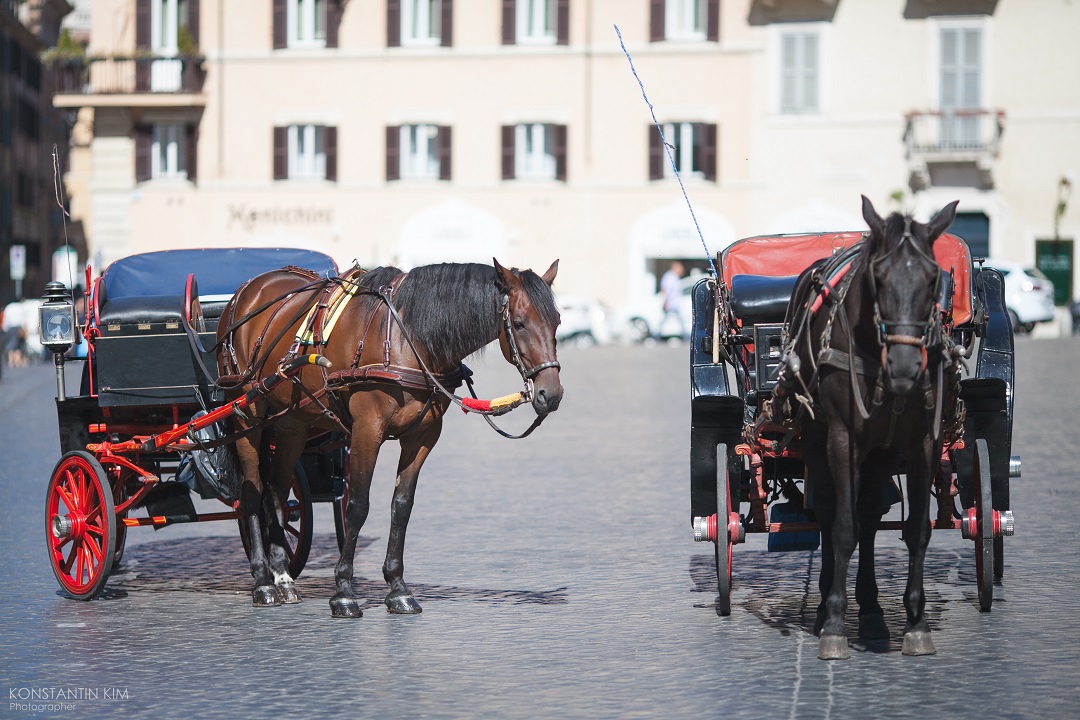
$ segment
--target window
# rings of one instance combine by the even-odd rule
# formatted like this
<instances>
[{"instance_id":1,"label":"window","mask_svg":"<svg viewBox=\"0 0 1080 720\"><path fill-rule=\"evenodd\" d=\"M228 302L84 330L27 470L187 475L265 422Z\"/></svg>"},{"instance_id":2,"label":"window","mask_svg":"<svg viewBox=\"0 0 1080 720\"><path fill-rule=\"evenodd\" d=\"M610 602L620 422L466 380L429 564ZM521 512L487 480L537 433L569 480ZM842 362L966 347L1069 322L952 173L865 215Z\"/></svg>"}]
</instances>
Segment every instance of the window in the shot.
<instances>
[{"instance_id":1,"label":"window","mask_svg":"<svg viewBox=\"0 0 1080 720\"><path fill-rule=\"evenodd\" d=\"M387 127L387 180L450 179L450 141L451 131L449 127L430 124L413 124Z\"/></svg>"},{"instance_id":2,"label":"window","mask_svg":"<svg viewBox=\"0 0 1080 720\"><path fill-rule=\"evenodd\" d=\"M664 137L671 146L671 157L681 177L697 177L712 181L716 181L717 153L717 128L716 124L688 122L671 122L662 125ZM674 170L655 127L649 125L649 176L652 181L674 176Z\"/></svg>"},{"instance_id":3,"label":"window","mask_svg":"<svg viewBox=\"0 0 1080 720\"><path fill-rule=\"evenodd\" d=\"M175 124L154 124L152 128L152 132L150 156L150 175L152 179L167 178L186 178L185 152L186 129L183 125Z\"/></svg>"},{"instance_id":4,"label":"window","mask_svg":"<svg viewBox=\"0 0 1080 720\"><path fill-rule=\"evenodd\" d=\"M150 49L154 56L171 57L177 55L178 47L179 13L185 3L181 0L152 0L150 16L151 24ZM182 61L174 59L153 61L150 66L150 91L155 92L176 92L180 90L182 82Z\"/></svg>"},{"instance_id":5,"label":"window","mask_svg":"<svg viewBox=\"0 0 1080 720\"><path fill-rule=\"evenodd\" d=\"M533 123L504 126L502 132L502 143L503 163L502 174L504 179L533 179L566 180L566 141L567 127L563 125Z\"/></svg>"},{"instance_id":6,"label":"window","mask_svg":"<svg viewBox=\"0 0 1080 720\"><path fill-rule=\"evenodd\" d=\"M184 80L185 61L176 56L197 52L199 41L199 0L135 0L135 23L136 49L157 59L141 59L136 61L135 92L176 92L191 89L192 76L188 74L186 88Z\"/></svg>"},{"instance_id":7,"label":"window","mask_svg":"<svg viewBox=\"0 0 1080 720\"><path fill-rule=\"evenodd\" d=\"M819 112L819 34L815 31L792 31L780 33L780 113L785 114L810 114Z\"/></svg>"},{"instance_id":8,"label":"window","mask_svg":"<svg viewBox=\"0 0 1080 720\"><path fill-rule=\"evenodd\" d=\"M962 149L980 146L978 113L972 112L980 109L982 103L981 92L982 39L980 29L975 27L945 27L940 30L940 108L942 112L941 145L943 149Z\"/></svg>"},{"instance_id":9,"label":"window","mask_svg":"<svg viewBox=\"0 0 1080 720\"><path fill-rule=\"evenodd\" d=\"M503 0L503 44L550 44L567 45L568 41L569 0Z\"/></svg>"},{"instance_id":10,"label":"window","mask_svg":"<svg viewBox=\"0 0 1080 720\"><path fill-rule=\"evenodd\" d=\"M344 0L273 0L273 45L274 49L291 48L332 48L338 46L338 32Z\"/></svg>"},{"instance_id":11,"label":"window","mask_svg":"<svg viewBox=\"0 0 1080 720\"><path fill-rule=\"evenodd\" d=\"M448 27L450 17L444 17L444 12L448 16L451 10L451 0L391 0L390 4L400 7L399 34L396 39L400 41L396 43L392 27L389 33L389 45L425 46L449 45L449 27L445 35L443 31L444 18ZM395 13L392 8L388 14L388 22L393 22Z\"/></svg>"},{"instance_id":12,"label":"window","mask_svg":"<svg viewBox=\"0 0 1080 720\"><path fill-rule=\"evenodd\" d=\"M335 127L311 124L296 124L287 126L274 128L274 178L294 180L336 180L336 155L337 133Z\"/></svg>"},{"instance_id":13,"label":"window","mask_svg":"<svg viewBox=\"0 0 1080 720\"><path fill-rule=\"evenodd\" d=\"M661 41L719 41L719 0L650 0L650 41Z\"/></svg>"}]
</instances>

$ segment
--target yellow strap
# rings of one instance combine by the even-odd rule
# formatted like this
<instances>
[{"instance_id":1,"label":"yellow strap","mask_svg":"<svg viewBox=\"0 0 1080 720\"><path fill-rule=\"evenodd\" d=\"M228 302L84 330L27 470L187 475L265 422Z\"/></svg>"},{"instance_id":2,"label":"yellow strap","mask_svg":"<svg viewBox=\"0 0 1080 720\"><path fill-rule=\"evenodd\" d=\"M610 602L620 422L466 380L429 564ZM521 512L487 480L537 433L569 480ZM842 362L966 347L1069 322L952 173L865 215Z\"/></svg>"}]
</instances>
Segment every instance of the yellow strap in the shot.
<instances>
[{"instance_id":1,"label":"yellow strap","mask_svg":"<svg viewBox=\"0 0 1080 720\"><path fill-rule=\"evenodd\" d=\"M351 273L333 290L327 302L328 314L324 324L322 336L323 342L327 342L333 329L349 301L357 294L359 287L358 281L354 280ZM320 307L317 302L309 311L301 325L301 332L296 335L296 342L302 345L313 345L315 316Z\"/></svg>"}]
</instances>

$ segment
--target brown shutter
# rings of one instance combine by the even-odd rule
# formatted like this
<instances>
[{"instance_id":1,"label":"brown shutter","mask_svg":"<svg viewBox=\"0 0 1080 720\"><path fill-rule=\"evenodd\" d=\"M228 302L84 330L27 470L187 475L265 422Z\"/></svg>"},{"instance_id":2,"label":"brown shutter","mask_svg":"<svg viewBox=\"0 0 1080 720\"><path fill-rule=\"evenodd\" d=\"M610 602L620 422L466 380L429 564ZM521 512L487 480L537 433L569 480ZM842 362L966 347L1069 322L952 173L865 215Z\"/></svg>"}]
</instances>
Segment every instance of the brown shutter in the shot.
<instances>
[{"instance_id":1,"label":"brown shutter","mask_svg":"<svg viewBox=\"0 0 1080 720\"><path fill-rule=\"evenodd\" d=\"M141 182L151 179L151 166L152 126L139 124L134 127L135 145L135 167L136 181Z\"/></svg>"},{"instance_id":2,"label":"brown shutter","mask_svg":"<svg viewBox=\"0 0 1080 720\"><path fill-rule=\"evenodd\" d=\"M569 0L558 0L556 15L557 45L568 45L569 35Z\"/></svg>"},{"instance_id":3,"label":"brown shutter","mask_svg":"<svg viewBox=\"0 0 1080 720\"><path fill-rule=\"evenodd\" d=\"M186 25L194 45L198 49L200 46L200 40L199 25L200 21L199 6L199 0L187 0L187 12Z\"/></svg>"},{"instance_id":4,"label":"brown shutter","mask_svg":"<svg viewBox=\"0 0 1080 720\"><path fill-rule=\"evenodd\" d=\"M511 45L516 44L516 0L503 0L502 5L502 45Z\"/></svg>"},{"instance_id":5,"label":"brown shutter","mask_svg":"<svg viewBox=\"0 0 1080 720\"><path fill-rule=\"evenodd\" d=\"M187 179L194 183L197 178L197 157L198 125L189 123L186 127L186 165Z\"/></svg>"},{"instance_id":6,"label":"brown shutter","mask_svg":"<svg viewBox=\"0 0 1080 720\"><path fill-rule=\"evenodd\" d=\"M275 180L282 180L288 178L288 131L287 127L273 127L273 176Z\"/></svg>"},{"instance_id":7,"label":"brown shutter","mask_svg":"<svg viewBox=\"0 0 1080 720\"><path fill-rule=\"evenodd\" d=\"M717 178L718 152L717 141L718 133L716 124L702 123L695 126L695 131L700 129L702 133L701 152L701 164L700 169L704 174L706 180L715 182Z\"/></svg>"},{"instance_id":8,"label":"brown shutter","mask_svg":"<svg viewBox=\"0 0 1080 720\"><path fill-rule=\"evenodd\" d=\"M502 169L502 180L515 179L515 126L511 125L505 125L501 127L501 147Z\"/></svg>"},{"instance_id":9,"label":"brown shutter","mask_svg":"<svg viewBox=\"0 0 1080 720\"><path fill-rule=\"evenodd\" d=\"M287 47L287 19L286 0L273 0L273 19L272 40L274 49L281 49Z\"/></svg>"},{"instance_id":10,"label":"brown shutter","mask_svg":"<svg viewBox=\"0 0 1080 720\"><path fill-rule=\"evenodd\" d=\"M442 0L441 5L441 46L446 47L452 47L453 43L453 4L452 0Z\"/></svg>"},{"instance_id":11,"label":"brown shutter","mask_svg":"<svg viewBox=\"0 0 1080 720\"><path fill-rule=\"evenodd\" d=\"M136 0L135 15L136 50L149 52L151 41L151 11L150 0ZM150 61L143 59L135 59L135 92L150 92Z\"/></svg>"},{"instance_id":12,"label":"brown shutter","mask_svg":"<svg viewBox=\"0 0 1080 720\"><path fill-rule=\"evenodd\" d=\"M341 0L327 0L325 7L326 15L326 48L337 48L339 45L339 28L341 21L343 9Z\"/></svg>"},{"instance_id":13,"label":"brown shutter","mask_svg":"<svg viewBox=\"0 0 1080 720\"><path fill-rule=\"evenodd\" d=\"M567 177L567 125L553 125L553 153L555 157L556 167L556 180L562 181L566 181Z\"/></svg>"},{"instance_id":14,"label":"brown shutter","mask_svg":"<svg viewBox=\"0 0 1080 720\"><path fill-rule=\"evenodd\" d=\"M707 40L714 42L719 41L719 0L708 0L707 4L706 21L706 26Z\"/></svg>"},{"instance_id":15,"label":"brown shutter","mask_svg":"<svg viewBox=\"0 0 1080 720\"><path fill-rule=\"evenodd\" d=\"M439 126L436 139L437 147L437 155L439 163L439 180L451 180L451 146L452 128L449 126Z\"/></svg>"},{"instance_id":16,"label":"brown shutter","mask_svg":"<svg viewBox=\"0 0 1080 720\"><path fill-rule=\"evenodd\" d=\"M650 42L664 41L665 37L665 0L650 0Z\"/></svg>"},{"instance_id":17,"label":"brown shutter","mask_svg":"<svg viewBox=\"0 0 1080 720\"><path fill-rule=\"evenodd\" d=\"M401 0L387 0L387 47L399 47L401 44Z\"/></svg>"},{"instance_id":18,"label":"brown shutter","mask_svg":"<svg viewBox=\"0 0 1080 720\"><path fill-rule=\"evenodd\" d=\"M664 175L663 171L664 155L663 145L658 131L655 125L648 125L648 171L650 180L658 180L663 179Z\"/></svg>"},{"instance_id":19,"label":"brown shutter","mask_svg":"<svg viewBox=\"0 0 1080 720\"><path fill-rule=\"evenodd\" d=\"M392 181L400 179L400 126L386 126L386 177L387 181Z\"/></svg>"},{"instance_id":20,"label":"brown shutter","mask_svg":"<svg viewBox=\"0 0 1080 720\"><path fill-rule=\"evenodd\" d=\"M329 181L337 181L337 127L329 126L324 128L325 175L325 179Z\"/></svg>"},{"instance_id":21,"label":"brown shutter","mask_svg":"<svg viewBox=\"0 0 1080 720\"><path fill-rule=\"evenodd\" d=\"M151 9L150 0L136 0L135 13L136 50L146 50L150 48L151 42Z\"/></svg>"}]
</instances>

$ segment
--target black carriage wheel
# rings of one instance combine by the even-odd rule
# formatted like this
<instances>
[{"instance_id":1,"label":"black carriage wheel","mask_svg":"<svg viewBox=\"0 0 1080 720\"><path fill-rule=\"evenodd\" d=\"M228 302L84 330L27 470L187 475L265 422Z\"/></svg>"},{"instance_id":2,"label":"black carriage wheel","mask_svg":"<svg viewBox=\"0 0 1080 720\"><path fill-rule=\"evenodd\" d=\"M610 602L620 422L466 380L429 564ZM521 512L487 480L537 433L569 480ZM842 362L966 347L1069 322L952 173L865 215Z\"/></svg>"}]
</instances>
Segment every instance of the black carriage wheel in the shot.
<instances>
[{"instance_id":1,"label":"black carriage wheel","mask_svg":"<svg viewBox=\"0 0 1080 720\"><path fill-rule=\"evenodd\" d=\"M298 578L306 565L310 550L313 532L313 518L311 496L307 477L301 463L297 462L286 501L284 528L286 540L285 550L288 561L287 571L294 580ZM250 560L250 546L245 518L241 516L238 521L242 542L246 554Z\"/></svg>"},{"instance_id":2,"label":"black carriage wheel","mask_svg":"<svg viewBox=\"0 0 1080 720\"><path fill-rule=\"evenodd\" d=\"M719 596L717 606L717 615L728 616L731 612L731 587L732 545L728 528L728 521L731 507L726 444L721 443L717 447L717 509L715 554Z\"/></svg>"},{"instance_id":3,"label":"black carriage wheel","mask_svg":"<svg viewBox=\"0 0 1080 720\"><path fill-rule=\"evenodd\" d=\"M994 538L994 578L997 580L1001 580L1003 576L1004 564L1003 552L1004 538L1000 536Z\"/></svg>"},{"instance_id":4,"label":"black carriage wheel","mask_svg":"<svg viewBox=\"0 0 1080 720\"><path fill-rule=\"evenodd\" d=\"M120 565L126 545L126 539L128 532L128 528L123 521L128 514L128 510L116 515L116 532L114 546L115 549L112 567L113 571ZM126 499L125 478L122 470L113 487L113 493L114 507L120 506Z\"/></svg>"},{"instance_id":5,"label":"black carriage wheel","mask_svg":"<svg viewBox=\"0 0 1080 720\"><path fill-rule=\"evenodd\" d=\"M975 536L977 581L980 611L987 612L991 611L993 600L994 551L992 494L990 478L988 445L985 439L979 438L976 442L973 473L974 481L977 527Z\"/></svg>"},{"instance_id":6,"label":"black carriage wheel","mask_svg":"<svg viewBox=\"0 0 1080 720\"><path fill-rule=\"evenodd\" d=\"M104 470L95 457L84 451L73 451L64 455L54 469L47 489L46 508L46 536L52 569L63 591L72 598L88 601L98 595L105 584L114 564L117 521L114 512L113 493Z\"/></svg>"}]
</instances>

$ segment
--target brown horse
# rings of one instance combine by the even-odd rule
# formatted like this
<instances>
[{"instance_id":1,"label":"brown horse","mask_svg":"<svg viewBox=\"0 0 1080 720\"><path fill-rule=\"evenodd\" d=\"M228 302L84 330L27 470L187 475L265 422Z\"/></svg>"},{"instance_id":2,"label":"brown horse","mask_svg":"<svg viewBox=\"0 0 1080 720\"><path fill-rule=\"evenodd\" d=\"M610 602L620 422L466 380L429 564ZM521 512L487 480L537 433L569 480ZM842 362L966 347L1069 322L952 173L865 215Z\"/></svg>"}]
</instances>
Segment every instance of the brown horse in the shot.
<instances>
[{"instance_id":1,"label":"brown horse","mask_svg":"<svg viewBox=\"0 0 1080 720\"><path fill-rule=\"evenodd\" d=\"M386 439L399 439L401 449L391 511L391 526L382 574L391 589L384 602L391 613L420 613L421 609L404 580L404 542L419 471L440 436L444 415L452 399L439 387L453 389L462 383L462 359L498 339L505 358L519 369L538 421L558 407L563 394L556 355L555 331L560 319L550 287L557 274L558 260L541 276L530 270L506 269L494 260L494 265L448 264L422 266L403 274L398 268L356 269L332 281L292 267L260 275L239 289L224 310L218 327L220 384L230 383L236 396L268 376L301 351L318 353L331 362L331 369L313 365L258 402L249 416L235 416L236 428L250 431L234 444L242 476L240 509L249 544L255 606L300 602L300 597L288 572L281 512L295 466L312 427L350 433L345 538L335 574L337 592L330 600L333 618L363 616L351 586L357 536L369 512L369 490L379 450Z\"/></svg>"}]
</instances>

